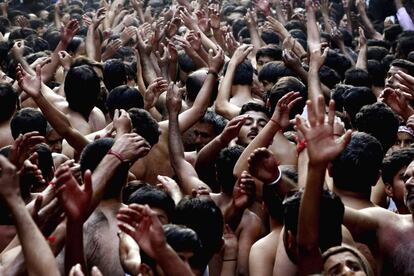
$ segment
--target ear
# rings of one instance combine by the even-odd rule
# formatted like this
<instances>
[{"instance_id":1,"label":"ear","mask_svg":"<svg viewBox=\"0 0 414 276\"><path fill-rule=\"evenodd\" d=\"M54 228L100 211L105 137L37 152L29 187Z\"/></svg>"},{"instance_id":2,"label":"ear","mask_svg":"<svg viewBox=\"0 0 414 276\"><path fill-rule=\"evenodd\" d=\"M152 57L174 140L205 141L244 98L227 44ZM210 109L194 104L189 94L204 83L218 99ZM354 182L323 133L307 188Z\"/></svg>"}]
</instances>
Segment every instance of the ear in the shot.
<instances>
[{"instance_id":1,"label":"ear","mask_svg":"<svg viewBox=\"0 0 414 276\"><path fill-rule=\"evenodd\" d=\"M392 198L394 194L393 193L393 186L387 183L385 185L385 192L388 197Z\"/></svg>"}]
</instances>

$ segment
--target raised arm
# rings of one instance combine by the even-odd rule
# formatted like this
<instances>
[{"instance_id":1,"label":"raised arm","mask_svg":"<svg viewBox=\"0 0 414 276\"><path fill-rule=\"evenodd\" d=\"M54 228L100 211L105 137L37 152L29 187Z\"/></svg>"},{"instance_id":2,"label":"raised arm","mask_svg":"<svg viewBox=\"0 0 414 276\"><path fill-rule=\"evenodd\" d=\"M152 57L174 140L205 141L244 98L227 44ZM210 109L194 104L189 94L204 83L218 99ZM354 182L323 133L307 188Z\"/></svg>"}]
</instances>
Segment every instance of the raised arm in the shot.
<instances>
[{"instance_id":1,"label":"raised arm","mask_svg":"<svg viewBox=\"0 0 414 276\"><path fill-rule=\"evenodd\" d=\"M253 46L245 44L237 48L231 59L228 64L227 68L226 73L220 84L219 90L215 104L215 108L216 112L224 117L229 120L238 115L239 115L241 108L235 105L230 103L232 85L235 73L237 66L243 62L253 49Z\"/></svg>"},{"instance_id":2,"label":"raised arm","mask_svg":"<svg viewBox=\"0 0 414 276\"><path fill-rule=\"evenodd\" d=\"M210 190L210 188L203 182L199 178L194 168L189 162L185 160L184 151L181 134L179 129L178 114L181 108L181 96L176 86L173 83L169 85L167 93L167 106L169 117L168 144L169 148L171 164L178 178L182 190L184 194L190 195L193 189L197 189L200 187L204 187Z\"/></svg>"},{"instance_id":3,"label":"raised arm","mask_svg":"<svg viewBox=\"0 0 414 276\"><path fill-rule=\"evenodd\" d=\"M33 220L30 214L26 208L24 202L20 196L19 179L16 169L5 157L0 156L0 165L1 169L0 182L0 195L8 207L14 219L17 232L22 248L28 275L60 275L54 256L47 242Z\"/></svg>"},{"instance_id":4,"label":"raised arm","mask_svg":"<svg viewBox=\"0 0 414 276\"><path fill-rule=\"evenodd\" d=\"M359 29L359 52L357 61L356 66L356 68L362 69L367 71L368 69L367 53L368 49L367 43L364 31L360 26Z\"/></svg>"},{"instance_id":5,"label":"raised arm","mask_svg":"<svg viewBox=\"0 0 414 276\"><path fill-rule=\"evenodd\" d=\"M325 106L323 96L318 96L318 110L314 109L309 100L307 103L308 111L309 127L298 115L296 118L296 125L298 130L305 138L307 142L307 149L309 156L308 170L305 190L300 204L297 239L299 251L299 265L300 273L304 275L320 273L322 269L322 263L321 252L319 247L320 219L320 204L326 170L328 163L334 159L346 146L350 140L351 136L351 131L346 132L342 137L335 139L333 131L334 118L335 114L334 102L330 101L329 108L328 119L325 121Z\"/></svg>"}]
</instances>

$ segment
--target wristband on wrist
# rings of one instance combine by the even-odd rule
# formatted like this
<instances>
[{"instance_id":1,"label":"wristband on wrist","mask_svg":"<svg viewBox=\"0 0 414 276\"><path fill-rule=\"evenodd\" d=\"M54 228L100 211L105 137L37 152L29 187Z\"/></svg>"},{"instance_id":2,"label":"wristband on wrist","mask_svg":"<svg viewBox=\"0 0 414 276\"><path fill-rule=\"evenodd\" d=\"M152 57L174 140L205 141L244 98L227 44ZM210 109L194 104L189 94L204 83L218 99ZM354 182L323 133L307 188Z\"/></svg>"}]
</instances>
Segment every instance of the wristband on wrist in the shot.
<instances>
[{"instance_id":1,"label":"wristband on wrist","mask_svg":"<svg viewBox=\"0 0 414 276\"><path fill-rule=\"evenodd\" d=\"M278 166L276 168L279 172L278 176L275 180L271 182L266 184L266 185L271 186L275 186L280 182L282 175L282 174Z\"/></svg>"},{"instance_id":2,"label":"wristband on wrist","mask_svg":"<svg viewBox=\"0 0 414 276\"><path fill-rule=\"evenodd\" d=\"M300 140L302 141L298 141L300 142L298 143L296 148L298 155L307 147L307 143L306 140Z\"/></svg>"},{"instance_id":3,"label":"wristband on wrist","mask_svg":"<svg viewBox=\"0 0 414 276\"><path fill-rule=\"evenodd\" d=\"M121 162L121 163L125 162L124 157L123 159L122 154L112 150L113 149L110 149L107 154L110 155L112 155L119 159Z\"/></svg>"},{"instance_id":4,"label":"wristband on wrist","mask_svg":"<svg viewBox=\"0 0 414 276\"><path fill-rule=\"evenodd\" d=\"M282 130L282 127L281 126L275 119L271 118L270 121L271 121L280 129L278 130Z\"/></svg>"}]
</instances>

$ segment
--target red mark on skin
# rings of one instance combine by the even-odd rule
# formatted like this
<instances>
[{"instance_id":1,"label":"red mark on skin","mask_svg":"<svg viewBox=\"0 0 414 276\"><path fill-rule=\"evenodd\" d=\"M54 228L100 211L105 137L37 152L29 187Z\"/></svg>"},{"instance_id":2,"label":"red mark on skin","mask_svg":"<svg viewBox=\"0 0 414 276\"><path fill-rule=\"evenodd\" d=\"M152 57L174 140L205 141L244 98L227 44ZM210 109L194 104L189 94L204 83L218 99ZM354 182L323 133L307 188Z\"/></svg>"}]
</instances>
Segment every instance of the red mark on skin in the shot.
<instances>
[{"instance_id":1,"label":"red mark on skin","mask_svg":"<svg viewBox=\"0 0 414 276\"><path fill-rule=\"evenodd\" d=\"M50 236L46 239L51 243L54 243L56 241L56 237L54 236Z\"/></svg>"}]
</instances>

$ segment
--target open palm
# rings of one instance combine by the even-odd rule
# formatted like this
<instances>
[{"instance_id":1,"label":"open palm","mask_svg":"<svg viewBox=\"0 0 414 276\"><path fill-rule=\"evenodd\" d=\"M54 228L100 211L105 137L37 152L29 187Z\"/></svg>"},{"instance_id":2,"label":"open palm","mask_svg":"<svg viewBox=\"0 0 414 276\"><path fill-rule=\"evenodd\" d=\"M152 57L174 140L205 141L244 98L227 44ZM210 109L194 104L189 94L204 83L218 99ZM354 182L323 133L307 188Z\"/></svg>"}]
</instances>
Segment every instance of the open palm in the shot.
<instances>
[{"instance_id":1,"label":"open palm","mask_svg":"<svg viewBox=\"0 0 414 276\"><path fill-rule=\"evenodd\" d=\"M32 97L35 98L39 96L41 92L41 66L39 65L36 66L36 76L33 76L26 72L20 64L17 67L17 72L16 74L19 86L23 90Z\"/></svg>"}]
</instances>

